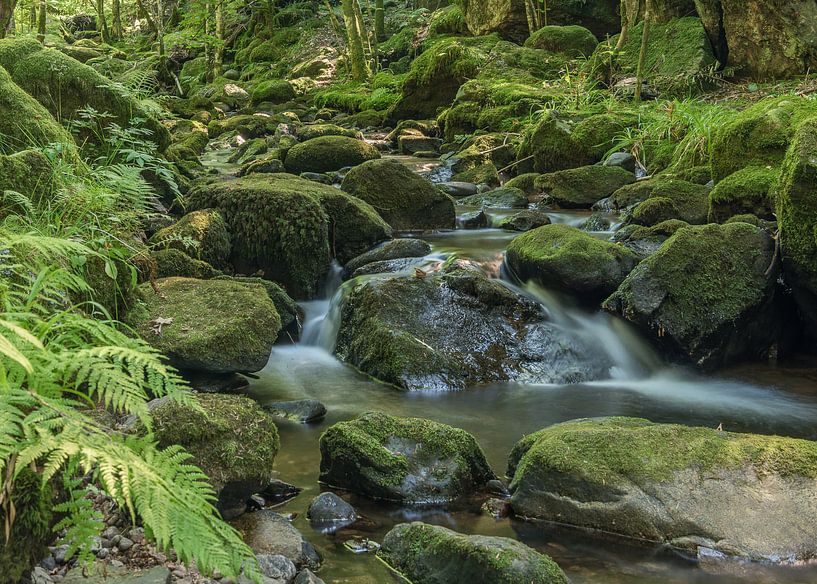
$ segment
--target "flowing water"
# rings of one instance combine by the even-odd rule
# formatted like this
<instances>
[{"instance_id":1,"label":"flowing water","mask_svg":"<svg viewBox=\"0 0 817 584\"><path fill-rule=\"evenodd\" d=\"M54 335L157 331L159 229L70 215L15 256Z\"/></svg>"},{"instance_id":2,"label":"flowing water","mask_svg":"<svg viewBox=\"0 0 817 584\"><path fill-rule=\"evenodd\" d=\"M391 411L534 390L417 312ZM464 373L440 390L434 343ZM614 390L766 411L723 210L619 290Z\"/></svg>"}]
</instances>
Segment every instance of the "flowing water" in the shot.
<instances>
[{"instance_id":1,"label":"flowing water","mask_svg":"<svg viewBox=\"0 0 817 584\"><path fill-rule=\"evenodd\" d=\"M577 418L616 415L645 417L654 421L716 427L721 423L726 430L759 432L817 439L817 390L813 368L796 366L789 369L755 366L735 369L716 377L703 377L682 369L669 367L625 324L605 314L586 314L546 291L529 286L517 291L541 302L555 324L572 329L612 364L608 380L567 386L507 383L450 393L402 392L374 381L335 359L331 352L337 327L338 306L343 296L339 267L335 266L327 279L324 299L303 303L306 323L300 344L275 347L266 368L252 382L248 393L261 403L308 398L320 400L328 409L326 420L312 426L280 421L281 449L275 462L279 478L305 489L298 497L276 510L297 514L294 523L326 558L320 575L328 582L376 583L393 581L393 576L373 554L355 554L343 547L343 541L358 535L379 541L395 523L417 520L443 525L461 532L514 537L555 558L575 584L807 583L817 581L817 567L788 568L726 564L702 565L664 547L553 524L521 522L510 518L496 520L480 509L479 502L462 503L448 508L414 508L371 501L342 492L365 519L333 536L312 530L304 516L310 500L322 490L318 482L320 457L318 442L321 433L330 425L371 410L432 419L468 430L476 437L497 474L504 475L508 454L518 438L551 424ZM453 254L479 262L491 274L500 277L503 251L515 234L494 229L426 234L423 238L434 247L426 262L438 262ZM552 221L578 225L590 215L585 212L552 213ZM417 170L433 172L427 160L405 158L401 161Z\"/></svg>"}]
</instances>

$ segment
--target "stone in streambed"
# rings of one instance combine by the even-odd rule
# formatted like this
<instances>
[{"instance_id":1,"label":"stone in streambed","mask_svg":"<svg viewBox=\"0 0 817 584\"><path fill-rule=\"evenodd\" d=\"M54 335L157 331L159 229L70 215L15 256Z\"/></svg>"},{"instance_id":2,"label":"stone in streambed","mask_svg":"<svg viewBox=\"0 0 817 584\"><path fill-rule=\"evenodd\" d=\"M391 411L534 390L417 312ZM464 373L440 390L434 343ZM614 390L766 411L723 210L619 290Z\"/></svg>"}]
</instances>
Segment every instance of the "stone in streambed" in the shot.
<instances>
[{"instance_id":1,"label":"stone in streambed","mask_svg":"<svg viewBox=\"0 0 817 584\"><path fill-rule=\"evenodd\" d=\"M383 243L353 259L344 266L346 274L352 273L364 266L371 263L406 258L420 258L428 255L431 251L431 246L423 240L411 238L398 238Z\"/></svg>"},{"instance_id":2,"label":"stone in streambed","mask_svg":"<svg viewBox=\"0 0 817 584\"><path fill-rule=\"evenodd\" d=\"M313 528L327 533L336 531L354 523L359 518L354 507L335 494L330 492L325 492L313 499L307 512L307 516Z\"/></svg>"},{"instance_id":3,"label":"stone in streambed","mask_svg":"<svg viewBox=\"0 0 817 584\"><path fill-rule=\"evenodd\" d=\"M307 566L314 569L318 567L322 561L316 550L286 518L270 510L263 509L252 513L248 513L233 522L233 526L240 532L246 544L258 554L282 555L290 560L298 567Z\"/></svg>"},{"instance_id":4,"label":"stone in streambed","mask_svg":"<svg viewBox=\"0 0 817 584\"><path fill-rule=\"evenodd\" d=\"M311 571L312 570L307 569L303 569L296 577L293 584L325 584L325 582Z\"/></svg>"},{"instance_id":5,"label":"stone in streambed","mask_svg":"<svg viewBox=\"0 0 817 584\"><path fill-rule=\"evenodd\" d=\"M516 515L553 521L684 547L693 552L702 547L757 561L788 562L806 561L817 557L817 526L812 519L817 511L817 442L780 437L743 434L669 424L657 424L636 418L604 418L565 422L530 434L517 443L510 456L508 474L513 477L511 504Z\"/></svg>"},{"instance_id":6,"label":"stone in streambed","mask_svg":"<svg viewBox=\"0 0 817 584\"><path fill-rule=\"evenodd\" d=\"M457 217L458 226L462 229L471 230L485 228L489 226L490 222L490 218L482 208L478 211L474 211L462 214Z\"/></svg>"},{"instance_id":7,"label":"stone in streambed","mask_svg":"<svg viewBox=\"0 0 817 584\"><path fill-rule=\"evenodd\" d=\"M551 224L551 219L547 214L541 211L533 210L524 210L501 220L497 225L499 228L511 231L525 232L543 226Z\"/></svg>"},{"instance_id":8,"label":"stone in streambed","mask_svg":"<svg viewBox=\"0 0 817 584\"><path fill-rule=\"evenodd\" d=\"M320 437L321 454L320 479L324 484L345 489L370 498L411 503L440 503L450 501L483 488L488 481L496 478L476 440L463 430L425 419L397 417L371 411L351 421L338 423L331 427Z\"/></svg>"},{"instance_id":9,"label":"stone in streambed","mask_svg":"<svg viewBox=\"0 0 817 584\"><path fill-rule=\"evenodd\" d=\"M622 187L635 182L635 175L631 172L620 167L599 165L594 165L564 170L540 176L535 182L535 186L544 196L544 201L548 204L564 208L590 208L598 201L609 196Z\"/></svg>"},{"instance_id":10,"label":"stone in streambed","mask_svg":"<svg viewBox=\"0 0 817 584\"><path fill-rule=\"evenodd\" d=\"M257 554L256 558L258 562L261 573L265 577L264 584L291 584L295 578L297 571L295 564L288 558L279 554Z\"/></svg>"},{"instance_id":11,"label":"stone in streambed","mask_svg":"<svg viewBox=\"0 0 817 584\"><path fill-rule=\"evenodd\" d=\"M456 205L475 206L485 208L494 208L503 209L524 208L528 206L528 197L521 189L505 187L500 187L484 193L458 199Z\"/></svg>"},{"instance_id":12,"label":"stone in streambed","mask_svg":"<svg viewBox=\"0 0 817 584\"><path fill-rule=\"evenodd\" d=\"M284 161L287 171L296 174L307 172L325 173L339 170L345 167L356 166L373 159L379 159L381 155L375 147L361 140L345 136L320 136L295 145L288 152Z\"/></svg>"},{"instance_id":13,"label":"stone in streambed","mask_svg":"<svg viewBox=\"0 0 817 584\"><path fill-rule=\"evenodd\" d=\"M378 556L395 569L417 584L513 584L526 583L549 584L567 584L568 580L561 568L551 559L521 542L509 538L461 534L446 528L418 522L396 525L385 537Z\"/></svg>"},{"instance_id":14,"label":"stone in streambed","mask_svg":"<svg viewBox=\"0 0 817 584\"><path fill-rule=\"evenodd\" d=\"M408 271L414 267L419 267L426 263L425 258L399 258L401 259L386 260L369 263L359 268L352 273L350 277L355 278L362 276L378 274L389 274Z\"/></svg>"},{"instance_id":15,"label":"stone in streambed","mask_svg":"<svg viewBox=\"0 0 817 584\"><path fill-rule=\"evenodd\" d=\"M314 422L324 418L327 412L326 407L320 402L316 400L307 399L303 400L298 400L268 403L263 406L271 415L288 419L295 422L306 423Z\"/></svg>"},{"instance_id":16,"label":"stone in streambed","mask_svg":"<svg viewBox=\"0 0 817 584\"><path fill-rule=\"evenodd\" d=\"M450 196L456 198L471 196L477 194L478 188L476 184L467 182L456 182L452 181L448 182L438 183L436 186Z\"/></svg>"}]
</instances>

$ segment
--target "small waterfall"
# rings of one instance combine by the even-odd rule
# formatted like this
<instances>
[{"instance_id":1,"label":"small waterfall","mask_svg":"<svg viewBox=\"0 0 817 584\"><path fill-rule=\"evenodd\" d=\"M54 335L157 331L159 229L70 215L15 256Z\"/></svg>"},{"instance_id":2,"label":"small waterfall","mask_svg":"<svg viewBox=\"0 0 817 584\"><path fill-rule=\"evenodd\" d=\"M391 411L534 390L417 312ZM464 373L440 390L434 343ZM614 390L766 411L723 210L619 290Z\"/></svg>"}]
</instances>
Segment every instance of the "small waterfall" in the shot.
<instances>
[{"instance_id":1,"label":"small waterfall","mask_svg":"<svg viewBox=\"0 0 817 584\"><path fill-rule=\"evenodd\" d=\"M305 314L305 323L302 330L300 344L308 346L316 346L325 348L330 351L334 349L334 341L338 324L339 312L340 290L343 283L342 278L343 269L337 262L333 262L320 291L320 299L299 303Z\"/></svg>"}]
</instances>

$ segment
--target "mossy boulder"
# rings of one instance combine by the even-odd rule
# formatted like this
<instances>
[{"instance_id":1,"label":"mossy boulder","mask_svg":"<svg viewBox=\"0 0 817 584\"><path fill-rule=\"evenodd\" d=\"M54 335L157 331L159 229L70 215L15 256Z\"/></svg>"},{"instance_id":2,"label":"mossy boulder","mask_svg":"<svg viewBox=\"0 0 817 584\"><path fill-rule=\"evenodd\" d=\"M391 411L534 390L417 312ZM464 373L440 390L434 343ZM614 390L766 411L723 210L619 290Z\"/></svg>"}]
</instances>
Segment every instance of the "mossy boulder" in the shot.
<instances>
[{"instance_id":1,"label":"mossy boulder","mask_svg":"<svg viewBox=\"0 0 817 584\"><path fill-rule=\"evenodd\" d=\"M650 185L645 185L649 190L649 196L642 202L635 206L629 221L635 224L649 226L672 219L679 219L691 224L698 225L708 223L710 187L675 179L672 180L662 180Z\"/></svg>"},{"instance_id":2,"label":"mossy boulder","mask_svg":"<svg viewBox=\"0 0 817 584\"><path fill-rule=\"evenodd\" d=\"M208 134L211 139L217 138L223 134L230 132L234 132L245 140L249 140L255 138L260 138L275 134L278 124L282 122L283 118L261 114L240 114L224 119L211 121L208 125Z\"/></svg>"},{"instance_id":3,"label":"mossy boulder","mask_svg":"<svg viewBox=\"0 0 817 584\"><path fill-rule=\"evenodd\" d=\"M542 27L531 35L525 42L526 47L541 49L551 52L564 54L571 57L588 57L592 55L598 44L598 40L591 31L581 26L576 25L560 26L551 25Z\"/></svg>"},{"instance_id":4,"label":"mossy boulder","mask_svg":"<svg viewBox=\"0 0 817 584\"><path fill-rule=\"evenodd\" d=\"M666 356L675 361L694 364L705 369L712 369L747 360L764 358L774 351L783 324L775 299L776 282L779 269L771 237L760 229L745 223L733 223L725 225L692 226L680 229L655 253L638 265L605 303L606 308L628 320L650 337Z\"/></svg>"},{"instance_id":5,"label":"mossy boulder","mask_svg":"<svg viewBox=\"0 0 817 584\"><path fill-rule=\"evenodd\" d=\"M160 278L171 277L175 276L188 278L205 279L209 279L218 276L221 272L208 263L192 257L183 251L172 247L165 249L161 249L150 254L155 265L156 272L155 277Z\"/></svg>"},{"instance_id":6,"label":"mossy boulder","mask_svg":"<svg viewBox=\"0 0 817 584\"><path fill-rule=\"evenodd\" d=\"M341 127L336 124L311 124L298 127L297 132L298 137L301 141L305 141L324 136L344 136L352 138L362 139L362 133L357 130Z\"/></svg>"},{"instance_id":7,"label":"mossy boulder","mask_svg":"<svg viewBox=\"0 0 817 584\"><path fill-rule=\"evenodd\" d=\"M619 245L600 240L579 229L560 224L553 224L537 228L515 238L508 247L505 261L515 276L523 282L532 281L548 289L554 289L590 302L598 302L617 289L623 280L638 263L638 258L629 250Z\"/></svg>"},{"instance_id":8,"label":"mossy boulder","mask_svg":"<svg viewBox=\"0 0 817 584\"><path fill-rule=\"evenodd\" d=\"M521 43L526 39L529 33L524 0L457 0L456 4L462 11L465 23L470 33L476 36L498 33L502 38Z\"/></svg>"},{"instance_id":9,"label":"mossy boulder","mask_svg":"<svg viewBox=\"0 0 817 584\"><path fill-rule=\"evenodd\" d=\"M572 421L551 426L523 438L512 451L509 462L511 505L517 515L579 526L672 545L696 553L700 547L749 560L778 562L807 561L817 556L817 527L811 519L817 511L817 442L774 436L736 433L670 424L657 424L638 418L604 418ZM760 498L764 505L754 503Z\"/></svg>"},{"instance_id":10,"label":"mossy boulder","mask_svg":"<svg viewBox=\"0 0 817 584\"><path fill-rule=\"evenodd\" d=\"M43 146L53 143L70 144L74 143L73 137L59 124L45 107L33 98L14 82L9 74L0 63L0 129L6 148L17 150L33 146Z\"/></svg>"},{"instance_id":11,"label":"mossy boulder","mask_svg":"<svg viewBox=\"0 0 817 584\"><path fill-rule=\"evenodd\" d=\"M499 221L495 226L501 229L512 231L526 232L536 228L551 224L551 219L545 212L529 209L531 210L524 210L504 218Z\"/></svg>"},{"instance_id":12,"label":"mossy boulder","mask_svg":"<svg viewBox=\"0 0 817 584\"><path fill-rule=\"evenodd\" d=\"M332 425L320 438L321 463L320 481L332 487L342 488L367 497L409 503L444 503L479 490L489 481L496 478L476 440L463 430L429 420L416 418L402 418L371 411L353 420Z\"/></svg>"},{"instance_id":13,"label":"mossy boulder","mask_svg":"<svg viewBox=\"0 0 817 584\"><path fill-rule=\"evenodd\" d=\"M282 287L274 282L260 278L250 277L218 275L217 278L249 285L261 285L266 291L268 296L275 306L281 320L281 331L279 335L279 340L286 339L296 339L300 333L300 329L299 320L302 316L302 312L297 302L290 297Z\"/></svg>"},{"instance_id":14,"label":"mossy boulder","mask_svg":"<svg viewBox=\"0 0 817 584\"><path fill-rule=\"evenodd\" d=\"M170 144L170 132L157 120L142 108L138 101L114 85L112 81L103 76L94 69L54 49L45 48L33 38L21 38L0 39L0 67L5 68L15 83L38 101L59 120L66 122L76 118L79 110L90 107L100 112L109 113L120 126L129 127L138 119L143 127L151 131L151 139L163 149Z\"/></svg>"},{"instance_id":15,"label":"mossy boulder","mask_svg":"<svg viewBox=\"0 0 817 584\"><path fill-rule=\"evenodd\" d=\"M408 524L400 524L391 529L386 535L377 555L398 572L417 584L471 584L481 582L500 584L534 583L541 584L567 584L568 580L561 568L551 558L512 538L461 534L444 527L417 522Z\"/></svg>"},{"instance_id":16,"label":"mossy boulder","mask_svg":"<svg viewBox=\"0 0 817 584\"><path fill-rule=\"evenodd\" d=\"M782 161L797 129L804 120L817 115L817 101L803 97L785 96L761 100L718 127L712 139L711 152L712 175L716 183L730 175L748 166L764 167L778 167Z\"/></svg>"},{"instance_id":17,"label":"mossy boulder","mask_svg":"<svg viewBox=\"0 0 817 584\"><path fill-rule=\"evenodd\" d=\"M410 274L383 279L355 279L348 283L342 303L336 349L338 357L377 379L406 390L459 390L480 384L521 379L558 383L576 382L604 377L608 366L603 359L591 360L584 358L590 350L582 339L549 323L542 314L539 306L487 277L478 270L455 263L422 279Z\"/></svg>"},{"instance_id":18,"label":"mossy boulder","mask_svg":"<svg viewBox=\"0 0 817 584\"><path fill-rule=\"evenodd\" d=\"M529 202L527 196L521 189L510 187L501 187L482 193L462 198L456 201L457 205L474 206L485 208L510 209L523 208L527 207Z\"/></svg>"},{"instance_id":19,"label":"mossy boulder","mask_svg":"<svg viewBox=\"0 0 817 584\"><path fill-rule=\"evenodd\" d=\"M396 230L438 229L453 228L455 223L454 203L450 197L436 188L431 182L412 171L403 164L391 160L383 159L365 162L349 171L342 182L342 190L370 204L391 227Z\"/></svg>"},{"instance_id":20,"label":"mossy boulder","mask_svg":"<svg viewBox=\"0 0 817 584\"><path fill-rule=\"evenodd\" d=\"M252 103L257 104L267 102L275 104L281 104L295 99L296 93L292 84L288 81L280 79L274 79L270 80L264 80L254 87L251 94Z\"/></svg>"},{"instance_id":21,"label":"mossy boulder","mask_svg":"<svg viewBox=\"0 0 817 584\"><path fill-rule=\"evenodd\" d=\"M780 238L786 283L792 287L795 299L811 335L817 337L817 198L815 192L817 181L817 116L802 124L798 130L784 162L779 184L776 188L776 211L780 228Z\"/></svg>"},{"instance_id":22,"label":"mossy boulder","mask_svg":"<svg viewBox=\"0 0 817 584\"><path fill-rule=\"evenodd\" d=\"M55 171L52 163L45 155L38 151L26 150L10 155L0 155L0 195L5 191L13 191L23 195L35 203L43 199L48 200L53 190ZM10 209L22 214L26 213L24 208L15 208L12 200L4 201L4 209L0 212L0 216Z\"/></svg>"},{"instance_id":23,"label":"mossy boulder","mask_svg":"<svg viewBox=\"0 0 817 584\"><path fill-rule=\"evenodd\" d=\"M751 214L767 220L774 220L773 205L770 194L771 187L776 183L779 176L779 170L775 168L761 167L747 167L727 177L716 185L710 193L709 222L723 223L732 216L744 214Z\"/></svg>"},{"instance_id":24,"label":"mossy boulder","mask_svg":"<svg viewBox=\"0 0 817 584\"><path fill-rule=\"evenodd\" d=\"M621 243L636 254L641 259L645 258L658 250L661 246L666 241L680 229L689 225L684 221L673 219L658 223L649 227L632 224L624 226L613 235L613 242Z\"/></svg>"},{"instance_id":25,"label":"mossy boulder","mask_svg":"<svg viewBox=\"0 0 817 584\"><path fill-rule=\"evenodd\" d=\"M583 208L588 209L600 200L609 196L614 192L624 186L635 182L635 175L631 172L620 167L593 165L544 174L535 180L535 188L543 194L545 203L563 208Z\"/></svg>"},{"instance_id":26,"label":"mossy boulder","mask_svg":"<svg viewBox=\"0 0 817 584\"><path fill-rule=\"evenodd\" d=\"M195 394L194 399L199 408L194 408L171 400L161 399L151 403L154 436L160 447L180 445L193 456L192 462L208 476L218 495L217 505L223 517L230 519L244 512L249 497L264 488L274 477L273 464L280 445L278 432L273 419L253 400L245 396L218 394Z\"/></svg>"},{"instance_id":27,"label":"mossy boulder","mask_svg":"<svg viewBox=\"0 0 817 584\"><path fill-rule=\"evenodd\" d=\"M308 140L292 147L288 152L284 161L287 171L297 175L306 172L313 172L322 173L340 170L345 167L353 167L370 160L378 159L382 156L375 147L361 140L345 136L323 136Z\"/></svg>"},{"instance_id":28,"label":"mossy boulder","mask_svg":"<svg viewBox=\"0 0 817 584\"><path fill-rule=\"evenodd\" d=\"M281 326L281 321L276 309L263 287L222 280L201 280L173 277L155 281L156 290L149 282L138 287L138 302L126 315L127 322L151 345L166 355L174 366L180 369L221 373L258 371L265 366Z\"/></svg>"},{"instance_id":29,"label":"mossy boulder","mask_svg":"<svg viewBox=\"0 0 817 584\"><path fill-rule=\"evenodd\" d=\"M489 187L498 187L500 184L500 177L496 166L491 162L487 161L462 171L458 172L452 176L452 182L465 183L470 183L476 185L486 185Z\"/></svg>"},{"instance_id":30,"label":"mossy boulder","mask_svg":"<svg viewBox=\"0 0 817 584\"><path fill-rule=\"evenodd\" d=\"M230 238L226 223L220 212L213 209L202 209L184 215L177 223L159 230L151 239L151 243L164 248L175 248L208 263L217 269L221 270L227 267L231 251Z\"/></svg>"},{"instance_id":31,"label":"mossy boulder","mask_svg":"<svg viewBox=\"0 0 817 584\"><path fill-rule=\"evenodd\" d=\"M10 502L15 512L15 520L10 526L6 542L0 549L0 581L10 584L24 581L38 562L48 555L48 547L54 539L52 510L54 499L51 484L44 484L39 474L26 467L20 470L13 483Z\"/></svg>"},{"instance_id":32,"label":"mossy boulder","mask_svg":"<svg viewBox=\"0 0 817 584\"><path fill-rule=\"evenodd\" d=\"M231 263L239 273L250 274L261 272L264 278L279 282L294 298L308 298L314 296L333 256L345 262L391 236L391 230L370 205L337 189L291 175L281 174L254 174L240 179L203 185L189 193L189 207L195 209L218 208L225 219L232 239Z\"/></svg>"}]
</instances>

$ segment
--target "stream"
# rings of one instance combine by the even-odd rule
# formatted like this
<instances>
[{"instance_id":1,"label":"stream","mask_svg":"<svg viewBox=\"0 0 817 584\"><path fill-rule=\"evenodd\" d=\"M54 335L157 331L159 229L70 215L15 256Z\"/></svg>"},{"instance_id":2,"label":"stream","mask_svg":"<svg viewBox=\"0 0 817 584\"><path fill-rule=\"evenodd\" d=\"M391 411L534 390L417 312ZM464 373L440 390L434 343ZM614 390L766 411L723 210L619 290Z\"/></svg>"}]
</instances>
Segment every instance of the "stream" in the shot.
<instances>
[{"instance_id":1,"label":"stream","mask_svg":"<svg viewBox=\"0 0 817 584\"><path fill-rule=\"evenodd\" d=\"M332 354L338 307L344 292L337 266L327 278L324 299L302 303L306 321L300 344L275 347L266 368L252 381L247 393L261 403L309 398L325 403L329 415L318 424L306 425L278 420L282 445L275 462L278 478L301 487L304 492L275 511L297 514L294 524L316 547L326 559L319 575L328 582L378 583L395 581L387 568L372 554L355 554L343 547L343 542L357 535L379 541L395 523L420 520L463 532L516 538L554 558L574 584L804 583L817 581L817 566L790 568L732 563L704 565L657 544L626 540L562 525L493 518L477 504L460 504L446 508L417 508L372 501L339 491L365 519L335 534L323 534L311 528L305 516L310 500L323 490L318 481L320 458L318 439L327 427L373 409L395 415L427 418L462 428L475 435L497 475L504 476L510 449L524 435L555 423L577 418L616 415L644 417L654 421L716 427L722 423L724 430L779 434L817 440L817 397L814 369L808 364L786 368L754 364L705 377L681 368L668 366L625 324L605 314L588 314L543 290L530 286L518 291L542 303L553 321L584 337L612 363L608 380L574 385L543 385L505 383L457 392L402 392L373 380L337 360ZM504 249L516 233L491 228L471 231L460 230L422 235L434 251L424 260L431 264L453 255L479 262L492 276L500 277ZM589 217L590 212L549 212L552 221L577 225ZM436 161L395 157L419 172L435 172ZM222 172L231 171L220 152L203 157L206 164ZM611 232L596 232L597 237L610 238ZM508 211L488 211L489 215L500 216ZM472 209L458 206L458 214Z\"/></svg>"}]
</instances>

